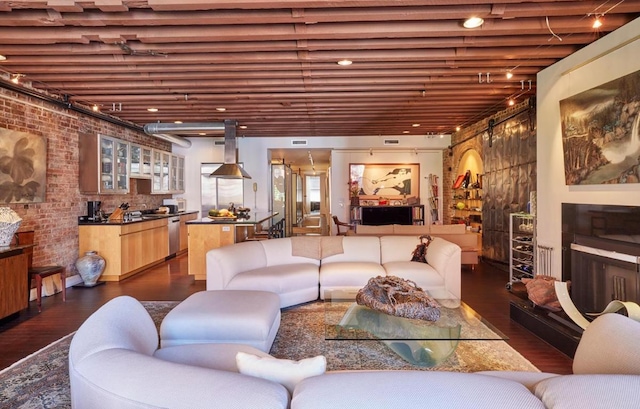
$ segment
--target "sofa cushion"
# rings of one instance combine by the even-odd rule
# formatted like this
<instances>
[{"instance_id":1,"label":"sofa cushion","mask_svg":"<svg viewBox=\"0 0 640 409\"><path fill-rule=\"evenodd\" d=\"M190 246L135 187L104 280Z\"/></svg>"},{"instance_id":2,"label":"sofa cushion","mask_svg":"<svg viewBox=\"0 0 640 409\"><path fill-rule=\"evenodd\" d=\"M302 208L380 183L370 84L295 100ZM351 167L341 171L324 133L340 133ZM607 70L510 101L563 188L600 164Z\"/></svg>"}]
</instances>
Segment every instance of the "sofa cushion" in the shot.
<instances>
[{"instance_id":1,"label":"sofa cushion","mask_svg":"<svg viewBox=\"0 0 640 409\"><path fill-rule=\"evenodd\" d=\"M207 290L221 290L225 288L228 283L237 273L263 267L267 265L267 258L263 246L257 241L248 241L213 249L207 252L206 257L207 281Z\"/></svg>"},{"instance_id":2,"label":"sofa cushion","mask_svg":"<svg viewBox=\"0 0 640 409\"><path fill-rule=\"evenodd\" d=\"M594 409L637 409L640 401L640 381L637 375L600 375L590 374L588 375L568 375L552 377L544 380L535 385L534 390L535 395L550 409L581 409L585 408Z\"/></svg>"},{"instance_id":3,"label":"sofa cushion","mask_svg":"<svg viewBox=\"0 0 640 409\"><path fill-rule=\"evenodd\" d=\"M430 225L393 225L393 233L391 234L398 235L415 235L413 236L428 235L430 232Z\"/></svg>"},{"instance_id":4,"label":"sofa cushion","mask_svg":"<svg viewBox=\"0 0 640 409\"><path fill-rule=\"evenodd\" d=\"M375 235L375 236L387 234L389 235L393 234L393 225L363 225L357 224L355 227L355 234L358 235Z\"/></svg>"},{"instance_id":5,"label":"sofa cushion","mask_svg":"<svg viewBox=\"0 0 640 409\"><path fill-rule=\"evenodd\" d=\"M243 344L197 344L179 345L161 348L155 351L154 357L167 361L194 366L233 372L239 372L236 361L236 356L238 352L242 352L262 357L269 357L270 355L254 347Z\"/></svg>"},{"instance_id":6,"label":"sofa cushion","mask_svg":"<svg viewBox=\"0 0 640 409\"><path fill-rule=\"evenodd\" d=\"M286 359L279 359L269 356L264 357L242 352L238 352L236 356L237 366L240 373L247 375L261 378L282 384L292 395L296 385L301 381L306 378L323 374L326 370L326 358L321 355L315 357L303 359L298 361Z\"/></svg>"},{"instance_id":7,"label":"sofa cushion","mask_svg":"<svg viewBox=\"0 0 640 409\"><path fill-rule=\"evenodd\" d=\"M415 282L420 288L427 289L435 287L444 287L444 278L431 266L425 263L408 261L396 261L394 262L390 262L383 265L387 275L397 276Z\"/></svg>"},{"instance_id":8,"label":"sofa cushion","mask_svg":"<svg viewBox=\"0 0 640 409\"><path fill-rule=\"evenodd\" d=\"M246 271L236 275L228 284L226 289L233 290L254 290L267 291L280 294L296 290L300 288L317 287L319 279L319 271L317 265L310 263L301 263L299 264L286 264L260 268L253 270Z\"/></svg>"},{"instance_id":9,"label":"sofa cushion","mask_svg":"<svg viewBox=\"0 0 640 409\"><path fill-rule=\"evenodd\" d=\"M410 261L412 258L412 253L421 242L419 236L382 236L380 239L380 249L381 254L380 259L382 265L392 262L399 261Z\"/></svg>"},{"instance_id":10,"label":"sofa cushion","mask_svg":"<svg viewBox=\"0 0 640 409\"><path fill-rule=\"evenodd\" d=\"M430 233L431 235L450 234L466 234L466 224L450 224L448 225L429 225Z\"/></svg>"},{"instance_id":11,"label":"sofa cushion","mask_svg":"<svg viewBox=\"0 0 640 409\"><path fill-rule=\"evenodd\" d=\"M353 372L334 372L306 379L299 383L295 389L291 404L291 409L368 409L374 407L378 409L394 408L413 409L436 408L459 409L493 409L497 408L524 409L543 409L544 405L522 385L514 381L469 373L414 371L355 371Z\"/></svg>"},{"instance_id":12,"label":"sofa cushion","mask_svg":"<svg viewBox=\"0 0 640 409\"><path fill-rule=\"evenodd\" d=\"M336 263L322 264L320 268L320 283L321 291L325 288L345 288L356 287L361 288L365 286L370 278L382 275L387 275L384 269L379 263L365 262L334 262Z\"/></svg>"},{"instance_id":13,"label":"sofa cushion","mask_svg":"<svg viewBox=\"0 0 640 409\"><path fill-rule=\"evenodd\" d=\"M290 264L303 264L310 263L318 266L321 262L317 259L293 255L292 240L294 238L278 238L280 239L265 240L259 241L264 250L266 257L266 266L272 266ZM245 254L245 257L249 257L251 254Z\"/></svg>"},{"instance_id":14,"label":"sofa cushion","mask_svg":"<svg viewBox=\"0 0 640 409\"><path fill-rule=\"evenodd\" d=\"M338 262L366 262L380 264L380 240L376 237L371 237L345 236L342 241L343 253L330 256L322 259L321 265ZM376 275L375 274L370 276L372 277Z\"/></svg>"}]
</instances>

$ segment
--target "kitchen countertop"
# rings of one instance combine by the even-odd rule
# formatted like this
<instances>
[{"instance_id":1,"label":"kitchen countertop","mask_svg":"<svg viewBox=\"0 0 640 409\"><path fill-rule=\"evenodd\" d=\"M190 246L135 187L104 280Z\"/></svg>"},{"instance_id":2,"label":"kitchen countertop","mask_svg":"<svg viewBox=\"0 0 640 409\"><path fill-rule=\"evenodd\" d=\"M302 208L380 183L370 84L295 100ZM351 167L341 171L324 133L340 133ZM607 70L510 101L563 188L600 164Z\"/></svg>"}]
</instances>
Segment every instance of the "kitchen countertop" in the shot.
<instances>
[{"instance_id":1,"label":"kitchen countertop","mask_svg":"<svg viewBox=\"0 0 640 409\"><path fill-rule=\"evenodd\" d=\"M145 215L145 217L134 217L128 220L124 221L110 221L106 220L97 222L98 221L83 221L79 220L77 225L99 225L110 226L108 225L117 226L128 225L130 224L143 222L152 221L160 219L173 217L190 214L198 213L198 211L184 211L173 214L159 214Z\"/></svg>"},{"instance_id":2,"label":"kitchen countertop","mask_svg":"<svg viewBox=\"0 0 640 409\"><path fill-rule=\"evenodd\" d=\"M280 213L276 212L249 212L249 219L244 219L236 218L238 219L224 218L211 218L207 217L186 222L188 225L193 224L222 224L245 225L254 225L262 223L274 217Z\"/></svg>"}]
</instances>

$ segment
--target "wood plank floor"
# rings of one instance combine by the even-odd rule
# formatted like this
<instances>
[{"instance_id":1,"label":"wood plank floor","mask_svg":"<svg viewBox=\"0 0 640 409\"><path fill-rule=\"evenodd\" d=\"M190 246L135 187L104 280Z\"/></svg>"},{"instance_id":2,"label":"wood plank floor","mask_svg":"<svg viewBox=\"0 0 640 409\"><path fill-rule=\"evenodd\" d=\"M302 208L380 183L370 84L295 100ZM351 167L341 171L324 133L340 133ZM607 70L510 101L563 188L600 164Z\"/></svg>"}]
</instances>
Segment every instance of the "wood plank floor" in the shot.
<instances>
[{"instance_id":1,"label":"wood plank floor","mask_svg":"<svg viewBox=\"0 0 640 409\"><path fill-rule=\"evenodd\" d=\"M67 293L67 301L63 302L60 294L44 298L42 312L38 313L35 300L31 302L28 308L17 315L0 321L0 369L4 368L77 329L86 318L107 301L119 295L130 295L142 301L161 300L182 300L194 292L205 290L205 282L195 281L188 275L187 258L185 254L119 283L110 282L94 288L68 288ZM498 266L481 262L474 270L464 267L462 274L462 299L511 339L507 342L542 371L564 374L571 373L572 360L509 319L509 300L514 296L505 289L505 285L508 280L508 273Z\"/></svg>"}]
</instances>

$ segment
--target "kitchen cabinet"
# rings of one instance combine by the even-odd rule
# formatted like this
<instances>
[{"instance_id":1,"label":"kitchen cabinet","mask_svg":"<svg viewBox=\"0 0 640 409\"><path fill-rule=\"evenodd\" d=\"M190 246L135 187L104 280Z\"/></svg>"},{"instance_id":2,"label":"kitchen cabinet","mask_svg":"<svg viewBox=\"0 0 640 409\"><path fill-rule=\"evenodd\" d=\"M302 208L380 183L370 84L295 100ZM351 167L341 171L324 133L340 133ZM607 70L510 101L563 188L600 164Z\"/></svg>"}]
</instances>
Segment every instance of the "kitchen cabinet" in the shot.
<instances>
[{"instance_id":1,"label":"kitchen cabinet","mask_svg":"<svg viewBox=\"0 0 640 409\"><path fill-rule=\"evenodd\" d=\"M143 146L136 144L130 144L130 177L135 178L150 179L152 174L152 155L153 149L148 147Z\"/></svg>"},{"instance_id":2,"label":"kitchen cabinet","mask_svg":"<svg viewBox=\"0 0 640 409\"><path fill-rule=\"evenodd\" d=\"M169 172L170 174L170 178L169 193L184 193L184 157L181 155L171 154L171 159Z\"/></svg>"},{"instance_id":3,"label":"kitchen cabinet","mask_svg":"<svg viewBox=\"0 0 640 409\"><path fill-rule=\"evenodd\" d=\"M188 231L187 222L191 220L195 220L199 217L197 211L192 213L184 214L180 215L180 241L179 252L185 252L188 248Z\"/></svg>"},{"instance_id":4,"label":"kitchen cabinet","mask_svg":"<svg viewBox=\"0 0 640 409\"><path fill-rule=\"evenodd\" d=\"M168 229L168 218L159 218L132 223L114 224L92 224L79 226L79 254L83 254L88 251L97 251L106 261L105 269L99 281L119 281L146 269L153 265L164 261L169 254Z\"/></svg>"},{"instance_id":5,"label":"kitchen cabinet","mask_svg":"<svg viewBox=\"0 0 640 409\"><path fill-rule=\"evenodd\" d=\"M79 174L79 185L81 193L118 194L125 194L129 192L129 143L120 139L100 134L81 134L79 140L79 162L82 168Z\"/></svg>"}]
</instances>

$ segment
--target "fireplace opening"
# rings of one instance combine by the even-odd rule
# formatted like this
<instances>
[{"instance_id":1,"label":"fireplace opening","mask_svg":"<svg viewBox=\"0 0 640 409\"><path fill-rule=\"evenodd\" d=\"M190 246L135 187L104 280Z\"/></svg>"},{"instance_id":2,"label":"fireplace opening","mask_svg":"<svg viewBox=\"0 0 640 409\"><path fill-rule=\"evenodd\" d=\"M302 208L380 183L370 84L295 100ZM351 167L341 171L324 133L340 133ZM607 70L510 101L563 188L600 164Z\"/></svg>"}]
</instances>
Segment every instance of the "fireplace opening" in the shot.
<instances>
[{"instance_id":1,"label":"fireplace opening","mask_svg":"<svg viewBox=\"0 0 640 409\"><path fill-rule=\"evenodd\" d=\"M563 203L562 207L563 267L562 281L571 280L571 298L581 313L600 312L613 300L640 302L640 207L608 205L572 204Z\"/></svg>"}]
</instances>

